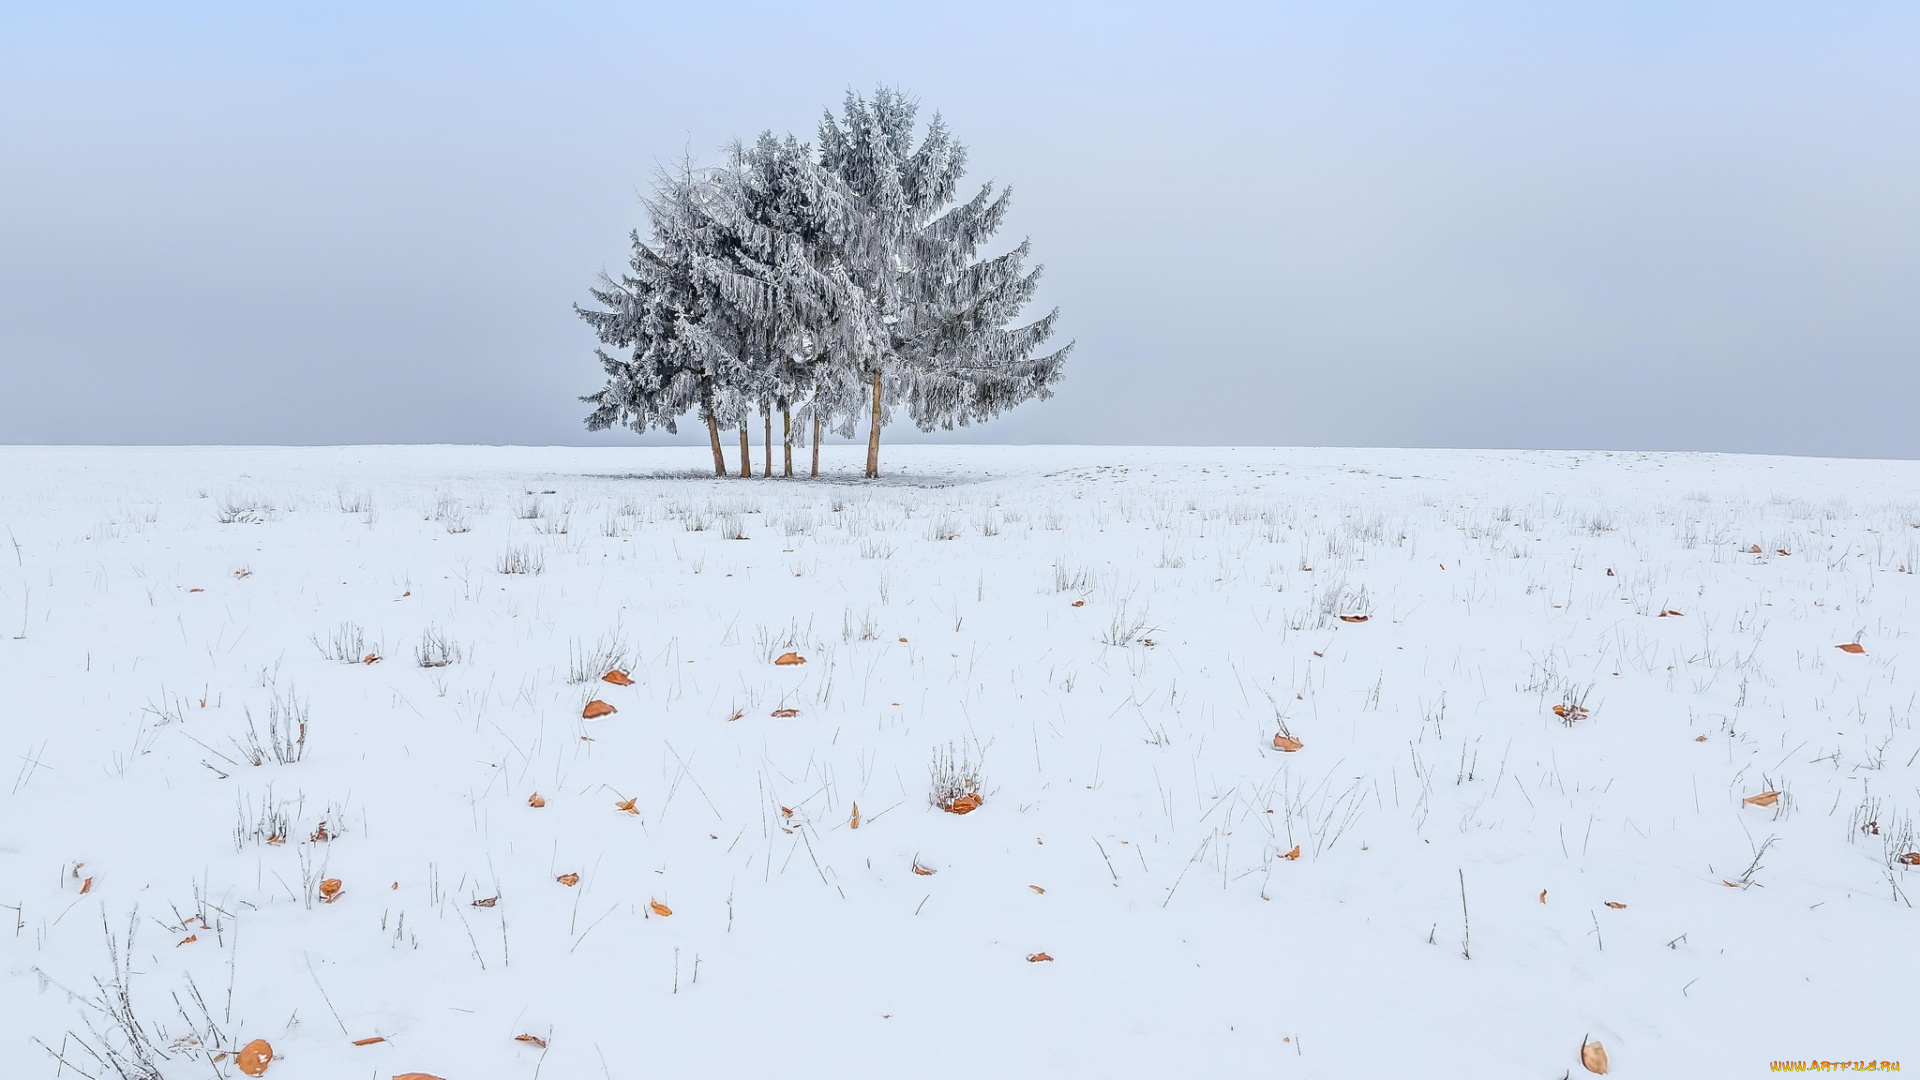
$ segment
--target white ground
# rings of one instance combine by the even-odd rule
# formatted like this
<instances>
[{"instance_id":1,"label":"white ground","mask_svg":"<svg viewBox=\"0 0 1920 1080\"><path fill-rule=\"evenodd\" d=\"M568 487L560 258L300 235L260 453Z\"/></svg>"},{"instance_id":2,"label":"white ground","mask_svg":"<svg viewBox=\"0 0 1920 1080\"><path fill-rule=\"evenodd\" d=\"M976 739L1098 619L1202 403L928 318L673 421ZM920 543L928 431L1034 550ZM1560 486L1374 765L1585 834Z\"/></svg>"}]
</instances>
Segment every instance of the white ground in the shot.
<instances>
[{"instance_id":1,"label":"white ground","mask_svg":"<svg viewBox=\"0 0 1920 1080\"><path fill-rule=\"evenodd\" d=\"M93 1003L112 976L108 934L127 952L133 1011L157 1040L270 1040L273 1078L767 1076L1577 1076L1583 1035L1605 1043L1617 1077L1754 1076L1775 1059L1920 1059L1914 1001L1920 874L1900 864L1920 802L1915 676L1902 670L1920 591L1920 469L1913 464L1643 454L889 447L883 484L847 479L853 449L833 449L831 482L701 478L704 449L0 450L0 905L0 1077L55 1076L46 1045L102 1076L79 1042L125 1044ZM964 817L929 807L929 759L948 745L984 761L985 806ZM263 745L289 702L309 718L304 760L243 765L250 719ZM572 656L623 647L635 684L569 683ZM321 655L346 622L384 659L366 666ZM414 652L429 627L461 649L460 663L423 669ZM219 1073L187 1047L160 1063L167 1080ZM256 835L271 810L292 819L284 845ZM545 562L541 574L502 574L509 551ZM336 903L315 901L323 878L345 883ZM619 712L583 722L590 695ZM1305 747L1276 752L1282 723ZM1554 704L1591 710L1569 726Z\"/></svg>"}]
</instances>

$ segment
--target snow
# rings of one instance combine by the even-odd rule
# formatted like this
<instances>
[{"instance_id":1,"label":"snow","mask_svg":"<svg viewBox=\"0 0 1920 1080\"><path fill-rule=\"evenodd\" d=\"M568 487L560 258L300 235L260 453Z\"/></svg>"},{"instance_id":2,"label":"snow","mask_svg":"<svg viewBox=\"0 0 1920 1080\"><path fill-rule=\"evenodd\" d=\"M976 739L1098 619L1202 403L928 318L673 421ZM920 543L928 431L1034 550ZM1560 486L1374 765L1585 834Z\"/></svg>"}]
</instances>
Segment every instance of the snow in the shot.
<instances>
[{"instance_id":1,"label":"snow","mask_svg":"<svg viewBox=\"0 0 1920 1080\"><path fill-rule=\"evenodd\" d=\"M1915 678L1902 670L1920 563L1915 463L1616 453L887 446L881 483L853 481L859 448L829 447L825 480L713 479L700 448L0 449L0 753L0 1076L55 1076L47 1045L90 1072L109 1021L90 1006L131 923L131 1002L158 1042L272 1043L271 1078L757 1075L1579 1076L1582 1038L1599 1039L1621 1077L1759 1074L1772 1059L1920 1059L1906 987L1916 958L1910 821L1920 802ZM929 806L929 761L947 747L983 760L984 806L962 817ZM304 758L240 765L250 716L264 745L274 702L307 710ZM624 642L633 686L568 681L575 657ZM413 650L430 627L464 654L447 667L420 668ZM380 661L346 664L322 654L347 623ZM242 835L283 802L293 820L284 845ZM160 1064L167 1079L218 1073L186 1046ZM516 549L541 573L496 569ZM585 722L590 696L618 710Z\"/></svg>"}]
</instances>

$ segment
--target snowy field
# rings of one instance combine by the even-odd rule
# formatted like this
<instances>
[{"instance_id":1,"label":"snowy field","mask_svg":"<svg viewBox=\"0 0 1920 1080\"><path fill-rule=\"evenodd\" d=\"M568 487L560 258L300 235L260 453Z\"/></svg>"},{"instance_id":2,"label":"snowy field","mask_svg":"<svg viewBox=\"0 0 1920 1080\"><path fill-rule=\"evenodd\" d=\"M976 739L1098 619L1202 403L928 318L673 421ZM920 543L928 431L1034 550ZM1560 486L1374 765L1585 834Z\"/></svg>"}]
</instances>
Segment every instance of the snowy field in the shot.
<instances>
[{"instance_id":1,"label":"snowy field","mask_svg":"<svg viewBox=\"0 0 1920 1080\"><path fill-rule=\"evenodd\" d=\"M1920 813L1919 675L1903 669L1920 594L1920 467L1907 463L1651 454L888 446L882 483L850 480L861 447L830 447L822 482L701 477L707 450L0 448L0 1029L0 1077L112 1072L81 1047L139 1054L101 999L131 1010L165 1079L232 1075L235 1048L265 1038L274 1078L758 1076L1579 1077L1582 1038L1602 1042L1616 1077L1756 1076L1775 1059L1920 1060L1914 1001ZM929 766L947 752L982 798L966 815L934 807Z\"/></svg>"}]
</instances>

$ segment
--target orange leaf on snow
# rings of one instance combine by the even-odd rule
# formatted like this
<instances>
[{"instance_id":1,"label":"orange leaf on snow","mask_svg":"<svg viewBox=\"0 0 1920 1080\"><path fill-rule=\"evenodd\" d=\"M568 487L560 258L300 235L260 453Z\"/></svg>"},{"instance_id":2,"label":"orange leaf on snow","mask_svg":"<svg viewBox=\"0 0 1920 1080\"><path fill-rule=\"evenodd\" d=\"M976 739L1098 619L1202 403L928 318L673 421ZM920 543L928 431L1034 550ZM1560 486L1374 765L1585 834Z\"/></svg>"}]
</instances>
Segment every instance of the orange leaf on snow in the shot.
<instances>
[{"instance_id":1,"label":"orange leaf on snow","mask_svg":"<svg viewBox=\"0 0 1920 1080\"><path fill-rule=\"evenodd\" d=\"M546 800L540 793L535 792L528 798L528 806L535 808L543 808L546 804Z\"/></svg>"},{"instance_id":2,"label":"orange leaf on snow","mask_svg":"<svg viewBox=\"0 0 1920 1080\"><path fill-rule=\"evenodd\" d=\"M556 877L556 881L564 886L571 887L577 885L580 875L576 872L570 872Z\"/></svg>"},{"instance_id":3,"label":"orange leaf on snow","mask_svg":"<svg viewBox=\"0 0 1920 1080\"><path fill-rule=\"evenodd\" d=\"M332 903L342 895L343 888L341 879L335 878L323 879L319 884L319 894L323 902Z\"/></svg>"},{"instance_id":4,"label":"orange leaf on snow","mask_svg":"<svg viewBox=\"0 0 1920 1080\"><path fill-rule=\"evenodd\" d=\"M491 897L472 900L470 905L477 908L492 908L496 906L499 898L497 894Z\"/></svg>"},{"instance_id":5,"label":"orange leaf on snow","mask_svg":"<svg viewBox=\"0 0 1920 1080\"><path fill-rule=\"evenodd\" d=\"M1353 623L1363 623L1369 620L1369 616L1365 614L1350 614L1338 616L1342 622Z\"/></svg>"},{"instance_id":6,"label":"orange leaf on snow","mask_svg":"<svg viewBox=\"0 0 1920 1080\"><path fill-rule=\"evenodd\" d=\"M772 711L770 715L774 718L791 718L796 717L799 713L798 708L781 708Z\"/></svg>"},{"instance_id":7,"label":"orange leaf on snow","mask_svg":"<svg viewBox=\"0 0 1920 1080\"><path fill-rule=\"evenodd\" d=\"M915 874L921 876L931 876L937 872L924 866L918 861L916 857L911 866L911 871Z\"/></svg>"},{"instance_id":8,"label":"orange leaf on snow","mask_svg":"<svg viewBox=\"0 0 1920 1080\"><path fill-rule=\"evenodd\" d=\"M1084 607L1086 602L1083 600L1074 601L1071 606L1077 608Z\"/></svg>"},{"instance_id":9,"label":"orange leaf on snow","mask_svg":"<svg viewBox=\"0 0 1920 1080\"><path fill-rule=\"evenodd\" d=\"M1608 1057L1604 1047L1601 1043L1584 1039L1581 1048L1581 1060L1584 1068L1591 1073L1606 1074L1609 1068Z\"/></svg>"},{"instance_id":10,"label":"orange leaf on snow","mask_svg":"<svg viewBox=\"0 0 1920 1080\"><path fill-rule=\"evenodd\" d=\"M1043 887L1031 884L1027 887L1037 894L1043 894L1047 891Z\"/></svg>"},{"instance_id":11,"label":"orange leaf on snow","mask_svg":"<svg viewBox=\"0 0 1920 1080\"><path fill-rule=\"evenodd\" d=\"M775 659L774 663L779 666L789 666L803 664L806 662L805 658L794 652L785 652Z\"/></svg>"},{"instance_id":12,"label":"orange leaf on snow","mask_svg":"<svg viewBox=\"0 0 1920 1080\"><path fill-rule=\"evenodd\" d=\"M1863 646L1856 642L1850 642L1835 646L1842 651L1851 654L1864 654L1865 650Z\"/></svg>"},{"instance_id":13,"label":"orange leaf on snow","mask_svg":"<svg viewBox=\"0 0 1920 1080\"><path fill-rule=\"evenodd\" d=\"M617 711L613 706L599 699L592 699L587 702L582 713L584 719L595 719L613 714Z\"/></svg>"},{"instance_id":14,"label":"orange leaf on snow","mask_svg":"<svg viewBox=\"0 0 1920 1080\"><path fill-rule=\"evenodd\" d=\"M852 803L852 811L850 823L850 828L856 830L860 827L861 821L861 817L857 802Z\"/></svg>"},{"instance_id":15,"label":"orange leaf on snow","mask_svg":"<svg viewBox=\"0 0 1920 1080\"><path fill-rule=\"evenodd\" d=\"M386 1041L385 1037L381 1036L374 1036L351 1041L353 1046L365 1046L378 1044Z\"/></svg>"},{"instance_id":16,"label":"orange leaf on snow","mask_svg":"<svg viewBox=\"0 0 1920 1080\"><path fill-rule=\"evenodd\" d=\"M197 934L190 934L180 941L176 943L176 948L186 944L198 941Z\"/></svg>"},{"instance_id":17,"label":"orange leaf on snow","mask_svg":"<svg viewBox=\"0 0 1920 1080\"><path fill-rule=\"evenodd\" d=\"M975 794L964 794L943 804L941 808L948 812L961 815L967 814L977 809L982 805L982 800Z\"/></svg>"},{"instance_id":18,"label":"orange leaf on snow","mask_svg":"<svg viewBox=\"0 0 1920 1080\"><path fill-rule=\"evenodd\" d=\"M1903 865L1912 866L1920 866L1920 851L1908 852L1898 856L1897 861Z\"/></svg>"},{"instance_id":19,"label":"orange leaf on snow","mask_svg":"<svg viewBox=\"0 0 1920 1080\"><path fill-rule=\"evenodd\" d=\"M602 676L602 681L615 685L622 686L632 685L633 681L627 673L618 669L612 669Z\"/></svg>"},{"instance_id":20,"label":"orange leaf on snow","mask_svg":"<svg viewBox=\"0 0 1920 1080\"><path fill-rule=\"evenodd\" d=\"M637 797L620 801L616 803L616 809L635 815L641 814L637 807Z\"/></svg>"},{"instance_id":21,"label":"orange leaf on snow","mask_svg":"<svg viewBox=\"0 0 1920 1080\"><path fill-rule=\"evenodd\" d=\"M656 900L650 899L649 906L653 914L662 917L670 917L673 913L672 908Z\"/></svg>"},{"instance_id":22,"label":"orange leaf on snow","mask_svg":"<svg viewBox=\"0 0 1920 1080\"><path fill-rule=\"evenodd\" d=\"M1545 904L1547 900L1548 891L1544 889L1540 892L1538 899L1540 904Z\"/></svg>"},{"instance_id":23,"label":"orange leaf on snow","mask_svg":"<svg viewBox=\"0 0 1920 1080\"><path fill-rule=\"evenodd\" d=\"M1743 805L1749 805L1761 807L1769 807L1778 802L1780 795L1779 791L1769 790L1743 798Z\"/></svg>"},{"instance_id":24,"label":"orange leaf on snow","mask_svg":"<svg viewBox=\"0 0 1920 1080\"><path fill-rule=\"evenodd\" d=\"M1703 743L1707 741L1707 736L1703 734L1695 737L1694 741L1698 743Z\"/></svg>"},{"instance_id":25,"label":"orange leaf on snow","mask_svg":"<svg viewBox=\"0 0 1920 1080\"><path fill-rule=\"evenodd\" d=\"M1301 849L1299 845L1295 845L1291 850L1281 855L1280 858L1288 860L1299 860L1301 853Z\"/></svg>"},{"instance_id":26,"label":"orange leaf on snow","mask_svg":"<svg viewBox=\"0 0 1920 1080\"><path fill-rule=\"evenodd\" d=\"M1055 959L1044 951L1030 954L1026 958L1030 963L1047 962L1053 962Z\"/></svg>"},{"instance_id":27,"label":"orange leaf on snow","mask_svg":"<svg viewBox=\"0 0 1920 1080\"><path fill-rule=\"evenodd\" d=\"M383 658L376 653L369 652L363 656L361 663L365 665L371 665L378 662Z\"/></svg>"},{"instance_id":28,"label":"orange leaf on snow","mask_svg":"<svg viewBox=\"0 0 1920 1080\"><path fill-rule=\"evenodd\" d=\"M254 1039L241 1048L235 1057L236 1065L243 1074L252 1077L257 1077L264 1074L273 1058L273 1052L269 1043L263 1039Z\"/></svg>"},{"instance_id":29,"label":"orange leaf on snow","mask_svg":"<svg viewBox=\"0 0 1920 1080\"><path fill-rule=\"evenodd\" d=\"M546 1049L548 1044L544 1038L530 1034L524 1033L514 1037L516 1041L528 1043L542 1049Z\"/></svg>"},{"instance_id":30,"label":"orange leaf on snow","mask_svg":"<svg viewBox=\"0 0 1920 1080\"><path fill-rule=\"evenodd\" d=\"M1613 901L1609 900L1604 902L1604 906L1617 910L1626 908L1628 906L1621 902Z\"/></svg>"},{"instance_id":31,"label":"orange leaf on snow","mask_svg":"<svg viewBox=\"0 0 1920 1080\"><path fill-rule=\"evenodd\" d=\"M85 895L90 892L93 885L94 877L87 877L84 881L79 891L79 895Z\"/></svg>"},{"instance_id":32,"label":"orange leaf on snow","mask_svg":"<svg viewBox=\"0 0 1920 1080\"><path fill-rule=\"evenodd\" d=\"M396 1074L391 1080L442 1080L444 1079L435 1075L418 1072L410 1072L402 1074Z\"/></svg>"},{"instance_id":33,"label":"orange leaf on snow","mask_svg":"<svg viewBox=\"0 0 1920 1080\"><path fill-rule=\"evenodd\" d=\"M1296 752L1302 749L1304 744L1300 740L1284 734L1276 734L1273 739L1273 745L1275 749L1289 753Z\"/></svg>"}]
</instances>

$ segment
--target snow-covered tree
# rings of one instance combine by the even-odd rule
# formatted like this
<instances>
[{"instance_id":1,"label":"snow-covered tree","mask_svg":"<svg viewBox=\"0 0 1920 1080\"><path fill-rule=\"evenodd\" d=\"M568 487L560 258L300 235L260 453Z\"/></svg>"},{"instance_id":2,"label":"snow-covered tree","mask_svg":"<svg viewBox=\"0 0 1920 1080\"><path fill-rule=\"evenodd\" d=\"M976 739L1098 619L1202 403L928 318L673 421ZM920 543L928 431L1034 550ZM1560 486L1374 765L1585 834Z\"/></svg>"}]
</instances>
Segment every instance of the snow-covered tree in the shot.
<instances>
[{"instance_id":1,"label":"snow-covered tree","mask_svg":"<svg viewBox=\"0 0 1920 1080\"><path fill-rule=\"evenodd\" d=\"M1071 346L1035 357L1054 329L1055 313L1023 326L1011 325L1033 293L1040 271L1026 269L1027 244L985 260L978 253L1004 221L1010 193L989 183L965 203L954 201L967 156L936 115L916 146L916 106L904 94L882 88L871 101L849 93L840 118L824 117L819 153L793 137L764 133L751 144L734 143L722 167L703 173L687 163L659 177L647 205L652 240L634 234L630 270L617 281L603 274L594 309L575 309L598 332L607 382L591 401L590 427L674 428L678 416L697 408L708 429L718 475L727 472L718 426L739 426L742 476L751 476L748 419L759 410L765 427L765 473L772 474L772 416L781 413L786 475L791 475L793 440L810 436L815 476L824 429L852 438L863 418L870 424L867 476L877 476L880 427L900 407L924 430L982 420L1028 398L1048 396Z\"/></svg>"},{"instance_id":2,"label":"snow-covered tree","mask_svg":"<svg viewBox=\"0 0 1920 1080\"><path fill-rule=\"evenodd\" d=\"M720 297L710 271L716 256L715 212L719 193L712 181L684 163L676 172L662 172L645 204L650 219L652 242L644 241L637 229L630 234L632 252L628 271L617 280L603 272L599 287L589 291L598 308L575 307L576 313L594 329L603 346L595 351L607 377L602 389L581 399L595 406L586 421L591 431L623 424L640 433L657 427L675 433L678 417L695 408L707 427L717 475L727 474L718 425L738 417L741 404L733 389L740 367L726 324L716 318Z\"/></svg>"},{"instance_id":3,"label":"snow-covered tree","mask_svg":"<svg viewBox=\"0 0 1920 1080\"><path fill-rule=\"evenodd\" d=\"M985 419L1029 398L1049 396L1072 345L1035 357L1053 331L1058 311L1023 326L1009 326L1032 296L1041 270L1026 270L1027 243L993 259L978 259L980 250L1004 222L1011 190L988 183L966 202L955 202L967 155L936 113L915 145L917 104L901 92L882 87L869 100L849 92L838 119L826 113L820 126L821 162L844 183L859 205L858 226L844 238L843 258L862 308L852 320L860 347L848 360L867 382L870 412L867 476L877 476L880 430L895 405L902 403L922 431Z\"/></svg>"}]
</instances>

